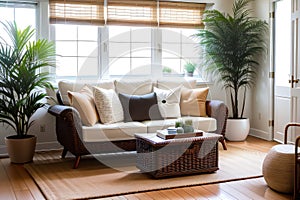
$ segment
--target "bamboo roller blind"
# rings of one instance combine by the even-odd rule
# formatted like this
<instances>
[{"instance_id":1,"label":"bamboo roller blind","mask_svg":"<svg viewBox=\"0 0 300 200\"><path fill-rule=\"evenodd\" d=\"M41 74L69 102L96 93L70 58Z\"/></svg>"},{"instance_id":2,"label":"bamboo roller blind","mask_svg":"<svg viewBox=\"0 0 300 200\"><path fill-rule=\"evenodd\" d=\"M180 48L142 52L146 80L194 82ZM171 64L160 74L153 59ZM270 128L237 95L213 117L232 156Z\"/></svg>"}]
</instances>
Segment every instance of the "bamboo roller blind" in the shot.
<instances>
[{"instance_id":1,"label":"bamboo roller blind","mask_svg":"<svg viewBox=\"0 0 300 200\"><path fill-rule=\"evenodd\" d=\"M111 25L130 25L149 26L172 27L198 28L203 26L202 17L206 4L200 3L177 2L150 0L107 0L107 7L104 6L104 0L49 0L50 8L50 23L65 23L88 24L102 25L106 24ZM107 15L104 17L104 9L107 8Z\"/></svg>"},{"instance_id":2,"label":"bamboo roller blind","mask_svg":"<svg viewBox=\"0 0 300 200\"><path fill-rule=\"evenodd\" d=\"M153 26L157 26L157 2L153 0L143 0L145 1L137 0L128 0L124 1L120 0L108 0L107 5L107 24L121 24L140 25Z\"/></svg>"},{"instance_id":3,"label":"bamboo roller blind","mask_svg":"<svg viewBox=\"0 0 300 200\"><path fill-rule=\"evenodd\" d=\"M100 25L104 25L104 0L49 0L50 14L50 23L54 24L59 23L66 23L83 24Z\"/></svg>"},{"instance_id":4,"label":"bamboo roller blind","mask_svg":"<svg viewBox=\"0 0 300 200\"><path fill-rule=\"evenodd\" d=\"M159 26L162 27L177 27L196 28L203 27L202 17L205 9L205 4L196 3L176 2L159 2Z\"/></svg>"}]
</instances>

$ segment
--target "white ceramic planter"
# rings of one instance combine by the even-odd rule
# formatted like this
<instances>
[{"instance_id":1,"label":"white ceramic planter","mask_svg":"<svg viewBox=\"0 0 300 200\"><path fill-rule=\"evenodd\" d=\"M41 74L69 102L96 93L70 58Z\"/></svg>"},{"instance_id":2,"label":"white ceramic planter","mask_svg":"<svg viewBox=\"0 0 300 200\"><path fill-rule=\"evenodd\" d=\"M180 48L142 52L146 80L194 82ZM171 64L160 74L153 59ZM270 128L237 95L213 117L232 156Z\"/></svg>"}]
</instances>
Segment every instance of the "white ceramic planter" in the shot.
<instances>
[{"instance_id":1,"label":"white ceramic planter","mask_svg":"<svg viewBox=\"0 0 300 200\"><path fill-rule=\"evenodd\" d=\"M249 133L250 127L250 123L248 118L244 119L228 119L227 122L226 130L225 134L225 138L229 140L230 141L244 141L247 137Z\"/></svg>"}]
</instances>

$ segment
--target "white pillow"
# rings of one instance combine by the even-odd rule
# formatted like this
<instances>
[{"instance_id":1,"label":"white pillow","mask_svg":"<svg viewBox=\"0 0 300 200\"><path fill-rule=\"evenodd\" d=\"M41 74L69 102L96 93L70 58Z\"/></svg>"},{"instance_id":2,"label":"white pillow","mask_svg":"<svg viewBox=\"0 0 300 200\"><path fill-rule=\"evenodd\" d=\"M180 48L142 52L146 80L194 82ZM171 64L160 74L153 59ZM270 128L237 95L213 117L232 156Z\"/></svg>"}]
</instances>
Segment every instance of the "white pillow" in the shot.
<instances>
[{"instance_id":1,"label":"white pillow","mask_svg":"<svg viewBox=\"0 0 300 200\"><path fill-rule=\"evenodd\" d=\"M124 119L123 109L121 103L117 94L113 89L105 89L97 87L93 87L94 91L93 93L94 93L95 102L98 113L100 117L100 121L104 124L109 124L117 122L123 121Z\"/></svg>"},{"instance_id":2,"label":"white pillow","mask_svg":"<svg viewBox=\"0 0 300 200\"><path fill-rule=\"evenodd\" d=\"M175 89L165 90L154 87L154 92L156 93L157 97L158 104L159 110L163 118L176 118L181 117L180 106L181 87L173 88Z\"/></svg>"}]
</instances>

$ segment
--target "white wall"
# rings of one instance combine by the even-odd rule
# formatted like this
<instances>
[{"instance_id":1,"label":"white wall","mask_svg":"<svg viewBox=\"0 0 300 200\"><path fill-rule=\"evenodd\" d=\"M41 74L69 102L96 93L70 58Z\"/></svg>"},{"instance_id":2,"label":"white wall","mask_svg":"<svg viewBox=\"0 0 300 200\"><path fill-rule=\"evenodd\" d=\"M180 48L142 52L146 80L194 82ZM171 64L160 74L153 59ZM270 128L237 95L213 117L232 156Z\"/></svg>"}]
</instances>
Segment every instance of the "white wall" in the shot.
<instances>
[{"instance_id":1,"label":"white wall","mask_svg":"<svg viewBox=\"0 0 300 200\"><path fill-rule=\"evenodd\" d=\"M257 73L257 80L254 86L252 91L251 116L250 120L251 126L250 134L259 137L270 140L272 135L271 132L271 127L269 127L269 120L273 119L270 115L271 111L270 103L272 98L270 94L270 81L269 77L270 65L269 59L270 55L270 50L268 50L266 57L260 59L261 64L260 69ZM255 15L265 21L269 23L270 4L269 0L256 0L254 3L254 7ZM269 48L269 37L267 36L268 45Z\"/></svg>"}]
</instances>

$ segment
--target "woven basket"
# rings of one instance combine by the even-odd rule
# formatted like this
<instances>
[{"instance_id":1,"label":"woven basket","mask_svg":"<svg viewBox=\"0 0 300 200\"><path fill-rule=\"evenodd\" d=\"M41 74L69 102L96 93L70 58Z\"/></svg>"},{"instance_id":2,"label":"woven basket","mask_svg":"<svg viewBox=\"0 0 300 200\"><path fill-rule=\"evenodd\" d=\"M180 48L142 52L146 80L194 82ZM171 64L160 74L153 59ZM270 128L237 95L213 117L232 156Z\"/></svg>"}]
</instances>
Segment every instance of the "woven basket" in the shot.
<instances>
[{"instance_id":1,"label":"woven basket","mask_svg":"<svg viewBox=\"0 0 300 200\"><path fill-rule=\"evenodd\" d=\"M219 138L219 134L217 137L194 137L194 140L180 139L173 140L172 142L164 142L166 141L155 143L148 139L137 137L137 167L142 171L150 174L156 178L185 175L199 173L209 173L218 170L218 147L217 142Z\"/></svg>"},{"instance_id":2,"label":"woven basket","mask_svg":"<svg viewBox=\"0 0 300 200\"><path fill-rule=\"evenodd\" d=\"M293 192L294 182L293 184L294 178L294 168L295 164L294 157L294 149L295 149L294 145L286 144L280 144L273 147L272 148L269 152L264 160L263 165L263 170L262 168L264 178L267 183L269 187L276 191L284 193L291 193Z\"/></svg>"}]
</instances>

